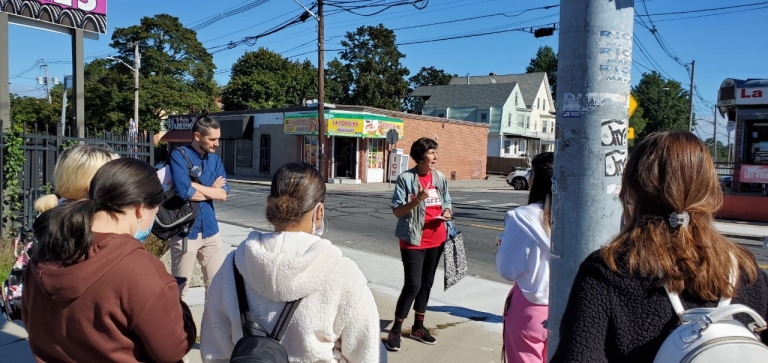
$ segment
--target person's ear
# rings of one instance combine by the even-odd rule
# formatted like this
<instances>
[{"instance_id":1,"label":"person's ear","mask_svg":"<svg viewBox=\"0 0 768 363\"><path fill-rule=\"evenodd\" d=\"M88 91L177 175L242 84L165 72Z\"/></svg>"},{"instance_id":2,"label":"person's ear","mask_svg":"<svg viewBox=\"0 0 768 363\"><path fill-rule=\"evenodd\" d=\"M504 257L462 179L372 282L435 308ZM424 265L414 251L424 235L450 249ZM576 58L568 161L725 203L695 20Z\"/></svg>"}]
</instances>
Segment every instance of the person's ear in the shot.
<instances>
[{"instance_id":1,"label":"person's ear","mask_svg":"<svg viewBox=\"0 0 768 363\"><path fill-rule=\"evenodd\" d=\"M144 205L140 205L142 204L136 206L134 213L137 220L143 220L144 214Z\"/></svg>"},{"instance_id":2,"label":"person's ear","mask_svg":"<svg viewBox=\"0 0 768 363\"><path fill-rule=\"evenodd\" d=\"M196 141L200 141L201 139L201 134L198 132L194 132L193 135L193 140Z\"/></svg>"},{"instance_id":3,"label":"person's ear","mask_svg":"<svg viewBox=\"0 0 768 363\"><path fill-rule=\"evenodd\" d=\"M324 215L324 204L321 203L318 208L317 214L316 216L316 220L318 223L323 221Z\"/></svg>"}]
</instances>

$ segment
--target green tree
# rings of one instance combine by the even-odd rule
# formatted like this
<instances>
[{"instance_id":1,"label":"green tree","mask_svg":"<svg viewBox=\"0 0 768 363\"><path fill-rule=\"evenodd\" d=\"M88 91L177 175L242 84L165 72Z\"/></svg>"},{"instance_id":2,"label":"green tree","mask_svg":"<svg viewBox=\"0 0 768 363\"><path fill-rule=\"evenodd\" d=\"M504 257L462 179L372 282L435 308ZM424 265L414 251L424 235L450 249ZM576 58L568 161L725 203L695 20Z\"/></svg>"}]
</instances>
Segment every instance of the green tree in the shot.
<instances>
[{"instance_id":1,"label":"green tree","mask_svg":"<svg viewBox=\"0 0 768 363\"><path fill-rule=\"evenodd\" d=\"M331 103L345 103L350 97L350 88L353 82L353 76L349 66L344 64L336 58L328 63L325 72L325 101Z\"/></svg>"},{"instance_id":2,"label":"green tree","mask_svg":"<svg viewBox=\"0 0 768 363\"><path fill-rule=\"evenodd\" d=\"M409 94L403 101L403 110L406 112L413 112L414 104L414 98L409 95L417 88L423 86L427 86L448 85L453 77L459 76L455 74L450 74L441 69L438 69L433 66L428 67L422 67L418 73L409 78L410 87L408 92Z\"/></svg>"},{"instance_id":3,"label":"green tree","mask_svg":"<svg viewBox=\"0 0 768 363\"><path fill-rule=\"evenodd\" d=\"M264 48L260 48L255 52L247 52L232 66L230 82L222 91L222 102L226 110L254 109L261 108L281 107L285 105L300 105L308 98L316 97L317 83L317 70L308 60L303 62L294 62Z\"/></svg>"},{"instance_id":4,"label":"green tree","mask_svg":"<svg viewBox=\"0 0 768 363\"><path fill-rule=\"evenodd\" d=\"M526 73L542 72L546 72L549 84L550 84L552 94L556 96L557 83L558 56L550 46L543 46L538 49L535 57L531 59L529 64L526 68Z\"/></svg>"},{"instance_id":5,"label":"green tree","mask_svg":"<svg viewBox=\"0 0 768 363\"><path fill-rule=\"evenodd\" d=\"M406 56L399 51L396 45L396 37L393 31L380 24L376 26L361 26L354 32L348 32L340 44L345 48L341 53L341 59L346 62L345 66L351 76L349 97L343 102L354 105L361 105L401 111L403 100L408 93L409 86L406 77L411 73L400 62ZM347 88L346 84L343 88Z\"/></svg>"},{"instance_id":6,"label":"green tree","mask_svg":"<svg viewBox=\"0 0 768 363\"><path fill-rule=\"evenodd\" d=\"M55 126L56 122L60 121L61 107L61 92L58 91L59 101L49 104L47 98L41 98L26 96L21 96L12 93L10 96L10 117L13 122L19 124L26 124L29 129L37 128L55 132Z\"/></svg>"},{"instance_id":7,"label":"green tree","mask_svg":"<svg viewBox=\"0 0 768 363\"><path fill-rule=\"evenodd\" d=\"M644 129L636 138L641 139L645 136L654 132L677 129L687 131L690 106L690 100L688 91L684 90L678 81L664 79L659 73L655 72L645 73L634 90L634 94L639 106L634 115L640 115L646 122Z\"/></svg>"},{"instance_id":8,"label":"green tree","mask_svg":"<svg viewBox=\"0 0 768 363\"><path fill-rule=\"evenodd\" d=\"M717 141L716 149L717 155L717 159L719 162L723 162L727 161L728 155L728 146L723 144L721 141ZM714 139L712 138L708 138L704 141L710 151L710 153L714 159L715 154L713 149L713 145Z\"/></svg>"},{"instance_id":9,"label":"green tree","mask_svg":"<svg viewBox=\"0 0 768 363\"><path fill-rule=\"evenodd\" d=\"M216 84L213 79L214 64L212 56L197 38L196 32L183 26L178 18L165 14L160 14L153 17L143 17L138 25L115 29L110 46L118 52L117 58L130 65L134 65L134 43L138 41L141 57L140 80L140 129L159 131L161 116L171 113L180 113L195 112L215 107ZM119 92L120 96L105 103L120 102L116 108L102 109L100 120L105 125L111 123L116 116L125 126L133 115L133 102L125 102L127 97L133 99L133 72L126 66L116 62L106 68L122 77L111 76L105 77L118 82L113 89L111 85L104 86L110 90ZM102 94L90 93L90 97L102 97ZM105 73L94 78L104 79ZM101 89L94 85L93 90Z\"/></svg>"}]
</instances>

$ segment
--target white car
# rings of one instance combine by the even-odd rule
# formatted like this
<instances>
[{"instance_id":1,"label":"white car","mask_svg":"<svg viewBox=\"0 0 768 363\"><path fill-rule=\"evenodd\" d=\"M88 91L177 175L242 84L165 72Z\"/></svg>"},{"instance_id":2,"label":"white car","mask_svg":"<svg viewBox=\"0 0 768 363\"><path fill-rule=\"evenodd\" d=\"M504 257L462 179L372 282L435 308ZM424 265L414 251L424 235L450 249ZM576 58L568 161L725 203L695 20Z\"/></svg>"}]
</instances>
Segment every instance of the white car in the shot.
<instances>
[{"instance_id":1,"label":"white car","mask_svg":"<svg viewBox=\"0 0 768 363\"><path fill-rule=\"evenodd\" d=\"M531 172L531 168L524 168L522 169L514 170L507 175L506 182L516 190L526 190L529 188Z\"/></svg>"}]
</instances>

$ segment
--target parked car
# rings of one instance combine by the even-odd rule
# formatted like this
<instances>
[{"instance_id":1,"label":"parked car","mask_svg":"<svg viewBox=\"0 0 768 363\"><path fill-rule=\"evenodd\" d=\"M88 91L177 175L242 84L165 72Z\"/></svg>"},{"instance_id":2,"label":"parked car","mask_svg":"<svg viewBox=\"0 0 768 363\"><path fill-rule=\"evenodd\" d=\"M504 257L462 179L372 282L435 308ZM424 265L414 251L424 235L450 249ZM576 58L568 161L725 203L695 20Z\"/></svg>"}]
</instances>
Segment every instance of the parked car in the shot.
<instances>
[{"instance_id":1,"label":"parked car","mask_svg":"<svg viewBox=\"0 0 768 363\"><path fill-rule=\"evenodd\" d=\"M719 178L720 185L722 190L725 191L731 191L732 185L732 176L724 176Z\"/></svg>"},{"instance_id":2,"label":"parked car","mask_svg":"<svg viewBox=\"0 0 768 363\"><path fill-rule=\"evenodd\" d=\"M511 186L516 190L526 190L529 188L531 172L531 168L517 168L508 174L506 179L507 183Z\"/></svg>"}]
</instances>

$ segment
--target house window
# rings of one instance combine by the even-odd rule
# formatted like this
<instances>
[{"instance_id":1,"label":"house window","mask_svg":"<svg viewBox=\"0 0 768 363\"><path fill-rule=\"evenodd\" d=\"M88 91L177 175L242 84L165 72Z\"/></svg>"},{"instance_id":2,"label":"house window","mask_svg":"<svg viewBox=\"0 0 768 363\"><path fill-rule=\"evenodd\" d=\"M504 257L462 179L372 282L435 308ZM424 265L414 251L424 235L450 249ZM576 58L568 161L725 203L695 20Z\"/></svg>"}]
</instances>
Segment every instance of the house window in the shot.
<instances>
[{"instance_id":1,"label":"house window","mask_svg":"<svg viewBox=\"0 0 768 363\"><path fill-rule=\"evenodd\" d=\"M525 129L528 130L530 129L530 116L527 116L526 119L525 125Z\"/></svg>"},{"instance_id":2,"label":"house window","mask_svg":"<svg viewBox=\"0 0 768 363\"><path fill-rule=\"evenodd\" d=\"M541 99L537 98L537 110L540 109L540 100Z\"/></svg>"},{"instance_id":3,"label":"house window","mask_svg":"<svg viewBox=\"0 0 768 363\"><path fill-rule=\"evenodd\" d=\"M508 115L508 127L511 127L512 121L512 115L510 112Z\"/></svg>"},{"instance_id":4,"label":"house window","mask_svg":"<svg viewBox=\"0 0 768 363\"><path fill-rule=\"evenodd\" d=\"M524 128L525 124L525 116L523 115L518 115L518 128Z\"/></svg>"},{"instance_id":5,"label":"house window","mask_svg":"<svg viewBox=\"0 0 768 363\"><path fill-rule=\"evenodd\" d=\"M518 104L518 94L515 94L515 105L517 108Z\"/></svg>"},{"instance_id":6,"label":"house window","mask_svg":"<svg viewBox=\"0 0 768 363\"><path fill-rule=\"evenodd\" d=\"M550 133L554 133L554 130L555 122L552 122L550 125Z\"/></svg>"},{"instance_id":7,"label":"house window","mask_svg":"<svg viewBox=\"0 0 768 363\"><path fill-rule=\"evenodd\" d=\"M509 140L505 140L504 143L504 154L510 154L511 152L511 141Z\"/></svg>"},{"instance_id":8,"label":"house window","mask_svg":"<svg viewBox=\"0 0 768 363\"><path fill-rule=\"evenodd\" d=\"M543 126L542 131L543 133L547 133L548 129L548 122L547 120L543 120Z\"/></svg>"},{"instance_id":9,"label":"house window","mask_svg":"<svg viewBox=\"0 0 768 363\"><path fill-rule=\"evenodd\" d=\"M271 136L268 134L263 134L260 138L260 145L259 168L259 173L270 174L271 144Z\"/></svg>"},{"instance_id":10,"label":"house window","mask_svg":"<svg viewBox=\"0 0 768 363\"><path fill-rule=\"evenodd\" d=\"M481 113L480 121L483 123L487 123L487 114L485 113Z\"/></svg>"}]
</instances>

